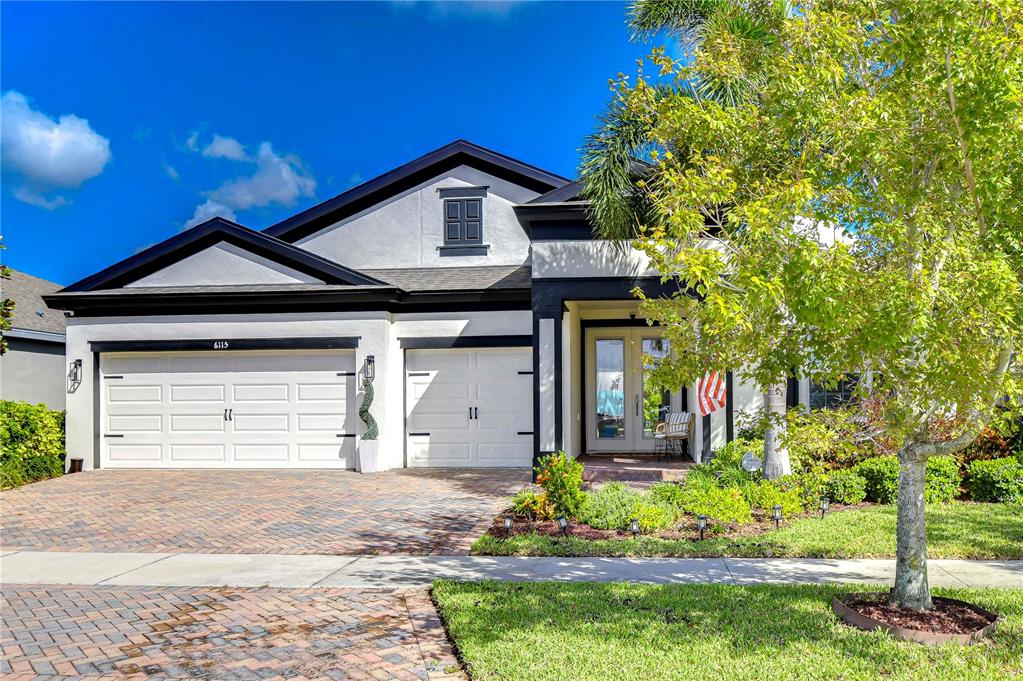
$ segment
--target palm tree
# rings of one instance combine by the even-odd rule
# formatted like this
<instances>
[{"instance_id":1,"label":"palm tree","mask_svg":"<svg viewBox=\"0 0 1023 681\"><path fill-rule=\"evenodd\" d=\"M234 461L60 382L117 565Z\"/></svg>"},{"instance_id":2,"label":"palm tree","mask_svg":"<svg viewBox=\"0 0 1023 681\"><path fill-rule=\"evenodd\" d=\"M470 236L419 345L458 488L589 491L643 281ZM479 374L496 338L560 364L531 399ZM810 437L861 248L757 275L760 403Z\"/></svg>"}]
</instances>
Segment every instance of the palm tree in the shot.
<instances>
[{"instance_id":1,"label":"palm tree","mask_svg":"<svg viewBox=\"0 0 1023 681\"><path fill-rule=\"evenodd\" d=\"M634 0L628 19L633 41L665 36L683 48L682 61L690 61L697 45L715 49L741 45L742 67L731 73L696 71L693 78L683 82L655 82L650 84L650 95L655 102L683 96L733 107L757 97L759 79L757 65L758 54L778 48L776 26L791 12L788 3L770 0ZM638 177L649 174L650 166L643 163L654 150L649 134L655 124L655 107L646 108L641 115L631 109L623 97L615 96L598 119L598 126L584 143L580 174L583 181L583 195L598 235L624 247L654 215L654 208L646 201L646 194L637 184ZM784 427L786 382L762 386L766 421L763 473L769 480L791 472L788 454L781 442L781 432ZM687 149L657 149L661 152L669 151L679 158L685 158Z\"/></svg>"}]
</instances>

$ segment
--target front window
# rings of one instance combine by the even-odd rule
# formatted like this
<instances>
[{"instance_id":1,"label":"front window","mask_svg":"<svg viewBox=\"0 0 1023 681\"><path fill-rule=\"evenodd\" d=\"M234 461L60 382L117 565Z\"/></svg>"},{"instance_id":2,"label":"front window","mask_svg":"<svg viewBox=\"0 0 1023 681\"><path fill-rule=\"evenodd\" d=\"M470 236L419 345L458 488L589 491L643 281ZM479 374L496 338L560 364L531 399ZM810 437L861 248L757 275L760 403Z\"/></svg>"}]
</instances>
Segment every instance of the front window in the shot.
<instances>
[{"instance_id":1,"label":"front window","mask_svg":"<svg viewBox=\"0 0 1023 681\"><path fill-rule=\"evenodd\" d=\"M846 405L852 400L858 378L855 374L849 374L840 379L834 387L828 387L811 381L809 388L809 406L811 410L824 409L833 409L840 408Z\"/></svg>"},{"instance_id":2,"label":"front window","mask_svg":"<svg viewBox=\"0 0 1023 681\"><path fill-rule=\"evenodd\" d=\"M482 213L482 198L444 199L445 231L444 237L446 245L474 245L482 243L483 220Z\"/></svg>"}]
</instances>

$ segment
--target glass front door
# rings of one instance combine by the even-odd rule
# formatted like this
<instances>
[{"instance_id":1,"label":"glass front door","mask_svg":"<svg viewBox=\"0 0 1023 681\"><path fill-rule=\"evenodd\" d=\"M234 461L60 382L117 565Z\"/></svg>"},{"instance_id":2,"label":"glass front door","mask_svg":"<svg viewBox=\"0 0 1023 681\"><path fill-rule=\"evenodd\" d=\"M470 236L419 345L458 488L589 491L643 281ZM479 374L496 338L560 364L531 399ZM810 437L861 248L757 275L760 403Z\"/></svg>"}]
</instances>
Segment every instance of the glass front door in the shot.
<instances>
[{"instance_id":1,"label":"glass front door","mask_svg":"<svg viewBox=\"0 0 1023 681\"><path fill-rule=\"evenodd\" d=\"M671 410L671 393L666 390L653 388L648 375L658 358L666 357L670 351L668 344L654 329L646 328L601 329L588 329L585 341L587 345L586 389L587 395L587 450L594 451L645 452L654 450L654 436L657 425L665 420L667 412Z\"/></svg>"}]
</instances>

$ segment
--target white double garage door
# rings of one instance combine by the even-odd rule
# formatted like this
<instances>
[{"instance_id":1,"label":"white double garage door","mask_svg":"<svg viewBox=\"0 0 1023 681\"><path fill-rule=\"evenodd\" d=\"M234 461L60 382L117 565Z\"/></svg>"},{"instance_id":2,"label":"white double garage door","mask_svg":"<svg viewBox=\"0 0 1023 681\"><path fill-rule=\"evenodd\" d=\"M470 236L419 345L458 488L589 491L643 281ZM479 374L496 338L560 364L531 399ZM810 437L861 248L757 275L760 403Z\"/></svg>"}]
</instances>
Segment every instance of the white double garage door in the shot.
<instances>
[{"instance_id":1,"label":"white double garage door","mask_svg":"<svg viewBox=\"0 0 1023 681\"><path fill-rule=\"evenodd\" d=\"M116 468L355 468L357 418L355 356L353 351L290 351L103 353L100 364L102 467ZM420 467L529 466L532 458L532 381L528 348L465 350L407 350L405 404L408 466Z\"/></svg>"}]
</instances>

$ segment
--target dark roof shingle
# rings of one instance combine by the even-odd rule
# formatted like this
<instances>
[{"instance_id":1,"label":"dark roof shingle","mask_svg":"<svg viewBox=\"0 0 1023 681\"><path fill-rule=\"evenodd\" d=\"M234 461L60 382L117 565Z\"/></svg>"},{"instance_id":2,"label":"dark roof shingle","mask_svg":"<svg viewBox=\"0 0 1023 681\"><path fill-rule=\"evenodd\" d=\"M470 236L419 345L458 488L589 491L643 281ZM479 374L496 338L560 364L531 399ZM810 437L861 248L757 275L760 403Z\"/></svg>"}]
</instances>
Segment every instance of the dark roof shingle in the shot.
<instances>
[{"instance_id":1,"label":"dark roof shingle","mask_svg":"<svg viewBox=\"0 0 1023 681\"><path fill-rule=\"evenodd\" d=\"M66 323L63 312L57 309L49 308L41 297L59 290L62 286L12 269L10 279L0 279L0 290L3 298L12 298L15 302L14 316L12 322L12 330L25 330L64 334Z\"/></svg>"}]
</instances>

